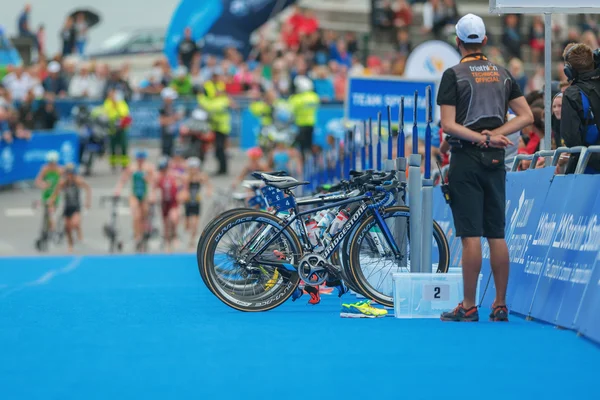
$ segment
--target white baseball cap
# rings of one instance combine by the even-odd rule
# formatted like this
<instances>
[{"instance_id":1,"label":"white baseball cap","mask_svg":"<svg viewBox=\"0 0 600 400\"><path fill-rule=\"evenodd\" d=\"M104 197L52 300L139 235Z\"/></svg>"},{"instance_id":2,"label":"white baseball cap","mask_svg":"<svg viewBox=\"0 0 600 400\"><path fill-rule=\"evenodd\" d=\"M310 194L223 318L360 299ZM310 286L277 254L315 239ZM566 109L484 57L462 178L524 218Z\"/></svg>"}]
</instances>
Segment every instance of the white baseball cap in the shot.
<instances>
[{"instance_id":1,"label":"white baseball cap","mask_svg":"<svg viewBox=\"0 0 600 400\"><path fill-rule=\"evenodd\" d=\"M470 13L462 17L458 22L455 27L457 36L462 42L467 43L482 43L486 35L485 25L483 21L480 17Z\"/></svg>"},{"instance_id":2,"label":"white baseball cap","mask_svg":"<svg viewBox=\"0 0 600 400\"><path fill-rule=\"evenodd\" d=\"M165 87L167 88L162 89L161 93L161 97L164 99L168 99L173 100L177 99L178 95L178 94L175 89L174 89L170 87Z\"/></svg>"},{"instance_id":3,"label":"white baseball cap","mask_svg":"<svg viewBox=\"0 0 600 400\"><path fill-rule=\"evenodd\" d=\"M51 73L58 73L61 69L61 67L59 63L55 61L51 61L48 65L47 70Z\"/></svg>"}]
</instances>

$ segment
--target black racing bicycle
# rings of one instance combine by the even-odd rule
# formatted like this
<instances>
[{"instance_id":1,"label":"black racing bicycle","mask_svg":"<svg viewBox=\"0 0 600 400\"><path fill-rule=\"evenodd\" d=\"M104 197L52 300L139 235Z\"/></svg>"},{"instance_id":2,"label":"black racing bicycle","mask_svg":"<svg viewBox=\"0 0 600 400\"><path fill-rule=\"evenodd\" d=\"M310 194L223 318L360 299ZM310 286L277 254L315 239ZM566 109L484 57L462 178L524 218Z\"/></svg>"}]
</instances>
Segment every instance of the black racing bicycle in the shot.
<instances>
[{"instance_id":1,"label":"black racing bicycle","mask_svg":"<svg viewBox=\"0 0 600 400\"><path fill-rule=\"evenodd\" d=\"M290 177L279 177L266 174L256 174L266 183L265 196L269 204L279 210L279 214L247 209L233 210L219 217L205 229L198 246L198 261L200 273L210 290L225 304L242 311L264 311L277 307L291 296L301 279L309 285L317 286L328 280L342 279L356 287L361 294L383 305L393 306L391 276L395 272L406 272L410 269L409 228L410 211L406 206L392 206L396 192L405 190L404 184L393 180L393 172L387 175L369 172L356 174L348 186L357 188L342 194L297 201L291 190L305 183ZM310 238L305 219L322 210L346 210L347 219L341 228L333 234L326 234L323 241L316 245ZM449 251L446 239L439 226L434 222L432 244L432 261L437 264L437 272L445 273L448 269Z\"/></svg>"}]
</instances>

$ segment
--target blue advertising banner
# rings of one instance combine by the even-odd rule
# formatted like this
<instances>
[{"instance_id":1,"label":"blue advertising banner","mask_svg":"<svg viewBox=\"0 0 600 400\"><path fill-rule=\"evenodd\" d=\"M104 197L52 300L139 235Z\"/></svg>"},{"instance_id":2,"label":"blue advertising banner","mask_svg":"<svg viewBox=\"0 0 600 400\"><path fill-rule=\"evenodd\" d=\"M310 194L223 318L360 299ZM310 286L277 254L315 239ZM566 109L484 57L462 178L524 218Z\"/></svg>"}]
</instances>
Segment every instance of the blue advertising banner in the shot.
<instances>
[{"instance_id":1,"label":"blue advertising banner","mask_svg":"<svg viewBox=\"0 0 600 400\"><path fill-rule=\"evenodd\" d=\"M336 120L341 120L343 117L343 110L341 106L321 106L317 113L317 120L313 137L313 143L326 149L326 138L329 133L327 125ZM258 136L260 132L260 121L247 109L243 109L241 117L241 127L240 148L247 149L258 145Z\"/></svg>"},{"instance_id":2,"label":"blue advertising banner","mask_svg":"<svg viewBox=\"0 0 600 400\"><path fill-rule=\"evenodd\" d=\"M592 274L581 303L581 308L577 316L575 324L579 327L579 332L586 337L599 343L600 343L600 318L598 317L600 314L600 252L598 252ZM600 201L597 201L596 208L600 207Z\"/></svg>"},{"instance_id":3,"label":"blue advertising banner","mask_svg":"<svg viewBox=\"0 0 600 400\"><path fill-rule=\"evenodd\" d=\"M600 191L600 175L577 175L572 178L576 187L580 188L569 196L558 226L556 235L548 256L550 260L561 260L561 262L548 265L542 278L538 290L541 295L536 295L531 315L563 327L577 329L576 318L585 291L590 281L597 258L600 253ZM560 297L562 292L562 298L554 320L545 319L552 315L551 301L546 305L542 296L542 284L546 284L546 280L550 280L548 290L552 298Z\"/></svg>"},{"instance_id":4,"label":"blue advertising banner","mask_svg":"<svg viewBox=\"0 0 600 400\"><path fill-rule=\"evenodd\" d=\"M349 120L361 121L371 118L376 119L378 112L385 113L386 107L391 106L392 120L397 122L400 99L404 95L405 115L405 124L409 125L413 124L414 100L414 93L418 90L417 117L417 123L426 124L426 116L427 104L425 96L427 86L432 86L432 103L435 105L435 97L437 92L437 81L411 80L388 76L368 77L361 77L350 76L348 80L347 95L345 105L345 117ZM432 112L433 120L436 120L434 105Z\"/></svg>"},{"instance_id":5,"label":"blue advertising banner","mask_svg":"<svg viewBox=\"0 0 600 400\"><path fill-rule=\"evenodd\" d=\"M450 261L449 266L452 268L461 267L462 245L460 238L456 237L456 233L453 221L451 210L449 206L445 201L440 187L438 186L434 188L433 201L434 199L433 216L434 220L439 224L447 239L450 251Z\"/></svg>"},{"instance_id":6,"label":"blue advertising banner","mask_svg":"<svg viewBox=\"0 0 600 400\"><path fill-rule=\"evenodd\" d=\"M250 37L253 32L288 6L296 2L296 0L205 0L201 1L191 0L182 0L172 16L165 40L165 54L172 66L177 66L177 47L183 37L184 29L189 26L192 31L192 37L200 42L203 54L211 54L222 56L225 49L230 48L236 48L246 57L251 50Z\"/></svg>"},{"instance_id":7,"label":"blue advertising banner","mask_svg":"<svg viewBox=\"0 0 600 400\"><path fill-rule=\"evenodd\" d=\"M505 231L510 257L510 276L507 294L507 304L512 311L522 314L528 315L544 260L548 251L548 245L540 238L532 234L539 225L541 212L554 174L554 168L545 168L522 172L508 173L507 178L510 183L507 187L507 208L511 214L507 214Z\"/></svg>"},{"instance_id":8,"label":"blue advertising banner","mask_svg":"<svg viewBox=\"0 0 600 400\"><path fill-rule=\"evenodd\" d=\"M37 133L33 132L31 140L27 141L23 140L17 140L10 144L0 142L0 185L5 185L20 181L34 179L37 175L45 161L47 153L52 150L60 152L60 164L72 163L78 165L79 153L79 139L77 133L67 132L48 133L50 132Z\"/></svg>"}]
</instances>

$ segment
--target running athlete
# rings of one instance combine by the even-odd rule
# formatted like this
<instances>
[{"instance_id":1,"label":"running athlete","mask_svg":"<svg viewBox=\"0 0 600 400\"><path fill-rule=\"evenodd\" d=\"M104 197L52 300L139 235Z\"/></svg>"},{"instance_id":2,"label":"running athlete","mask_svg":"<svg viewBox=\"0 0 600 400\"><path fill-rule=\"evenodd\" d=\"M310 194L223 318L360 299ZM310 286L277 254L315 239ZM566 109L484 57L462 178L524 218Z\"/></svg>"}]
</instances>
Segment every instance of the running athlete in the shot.
<instances>
[{"instance_id":1,"label":"running athlete","mask_svg":"<svg viewBox=\"0 0 600 400\"><path fill-rule=\"evenodd\" d=\"M50 231L54 231L54 221L52 217L59 199L57 196L51 204L49 201L59 183L63 169L58 165L59 157L59 153L55 151L51 151L47 153L46 158L47 163L42 167L35 180L35 185L42 190L42 205L48 208L48 215L50 215L49 222L49 227Z\"/></svg>"},{"instance_id":2,"label":"running athlete","mask_svg":"<svg viewBox=\"0 0 600 400\"><path fill-rule=\"evenodd\" d=\"M179 204L178 200L179 184L176 173L172 167L170 167L168 159L164 158L159 161L159 170L157 178L155 181L154 189L160 191L163 222L164 236L166 251L169 252L174 248L179 218Z\"/></svg>"},{"instance_id":3,"label":"running athlete","mask_svg":"<svg viewBox=\"0 0 600 400\"><path fill-rule=\"evenodd\" d=\"M190 249L194 248L198 228L201 203L201 187L205 184L207 196L212 196L212 186L208 177L200 168L201 162L199 158L192 157L187 160L188 170L183 182L184 190L181 194L181 202L185 204L185 230L190 233L190 240L189 245Z\"/></svg>"},{"instance_id":4,"label":"running athlete","mask_svg":"<svg viewBox=\"0 0 600 400\"><path fill-rule=\"evenodd\" d=\"M263 157L263 150L259 147L255 147L247 150L248 161L242 170L240 174L234 181L232 184L233 188L237 187L240 183L246 179L255 179L250 176L251 172L260 171L264 172L268 171L268 165L264 162Z\"/></svg>"},{"instance_id":5,"label":"running athlete","mask_svg":"<svg viewBox=\"0 0 600 400\"><path fill-rule=\"evenodd\" d=\"M65 166L64 176L59 182L49 200L49 204L53 204L56 198L60 192L64 192L64 209L63 216L65 220L65 231L68 242L68 252L72 254L74 241L73 238L73 231L76 230L78 241L82 241L81 220L80 214L81 208L80 187L86 191L86 208L90 209L92 195L91 188L85 180L81 176L77 175L75 167L71 162Z\"/></svg>"},{"instance_id":6,"label":"running athlete","mask_svg":"<svg viewBox=\"0 0 600 400\"><path fill-rule=\"evenodd\" d=\"M275 171L285 171L289 175L293 168L294 169L298 177L302 176L302 158L300 152L289 145L287 135L283 134L279 134L274 137L275 146L270 155L269 160L270 167Z\"/></svg>"},{"instance_id":7,"label":"running athlete","mask_svg":"<svg viewBox=\"0 0 600 400\"><path fill-rule=\"evenodd\" d=\"M147 152L139 149L136 153L136 162L126 168L123 172L115 190L115 196L119 196L124 185L131 179L132 181L132 188L130 198L130 209L132 214L133 220L134 240L138 246L142 241L144 226L144 222L148 216L150 196L151 194L148 189L152 187L152 182L154 178L154 168L147 160Z\"/></svg>"}]
</instances>

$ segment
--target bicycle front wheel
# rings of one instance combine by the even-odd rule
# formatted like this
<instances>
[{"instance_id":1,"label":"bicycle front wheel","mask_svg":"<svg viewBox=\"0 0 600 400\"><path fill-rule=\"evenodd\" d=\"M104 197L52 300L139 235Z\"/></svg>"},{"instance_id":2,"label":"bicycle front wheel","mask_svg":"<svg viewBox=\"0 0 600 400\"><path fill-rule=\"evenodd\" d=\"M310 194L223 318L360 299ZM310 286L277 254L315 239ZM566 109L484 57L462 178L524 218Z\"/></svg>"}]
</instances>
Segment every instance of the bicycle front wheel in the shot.
<instances>
[{"instance_id":1,"label":"bicycle front wheel","mask_svg":"<svg viewBox=\"0 0 600 400\"><path fill-rule=\"evenodd\" d=\"M201 244L198 254L199 268L207 286L224 304L241 311L266 311L279 306L289 298L298 285L299 281L298 273L289 267L296 265L302 254L301 244L295 233L289 228L282 230L283 222L278 218L266 212L254 211L238 212L217 223ZM250 256L255 256L252 261L245 263L244 260L249 260ZM265 249L259 253L257 252L269 242Z\"/></svg>"},{"instance_id":2,"label":"bicycle front wheel","mask_svg":"<svg viewBox=\"0 0 600 400\"><path fill-rule=\"evenodd\" d=\"M384 227L379 226L374 216L370 215L361 222L351 235L348 242L349 247L347 264L349 272L353 280L365 296L376 302L388 307L393 307L393 285L392 274L400 272L410 272L410 237L409 233L410 209L405 206L393 206L385 209L381 214L385 224L389 230L400 253L398 258L392 250L392 246L383 233ZM432 243L432 256L433 270L439 273L447 273L449 265L449 249L446 237L438 224L434 220Z\"/></svg>"}]
</instances>

